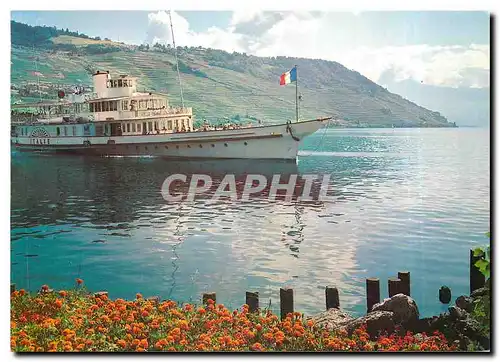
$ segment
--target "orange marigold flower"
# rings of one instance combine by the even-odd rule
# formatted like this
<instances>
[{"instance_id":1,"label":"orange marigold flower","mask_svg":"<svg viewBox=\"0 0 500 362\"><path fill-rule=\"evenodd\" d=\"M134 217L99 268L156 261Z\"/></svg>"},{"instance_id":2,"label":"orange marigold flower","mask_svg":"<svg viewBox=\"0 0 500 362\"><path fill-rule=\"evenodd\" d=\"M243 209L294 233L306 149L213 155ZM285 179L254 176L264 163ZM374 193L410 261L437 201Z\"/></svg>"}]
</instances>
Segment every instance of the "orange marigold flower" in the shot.
<instances>
[{"instance_id":1,"label":"orange marigold flower","mask_svg":"<svg viewBox=\"0 0 500 362\"><path fill-rule=\"evenodd\" d=\"M140 341L139 346L146 349L150 346L149 345L147 339L143 339L141 340Z\"/></svg>"},{"instance_id":2,"label":"orange marigold flower","mask_svg":"<svg viewBox=\"0 0 500 362\"><path fill-rule=\"evenodd\" d=\"M424 344L423 342L420 346L420 350L425 350L429 348L429 345L428 344L424 342Z\"/></svg>"},{"instance_id":3,"label":"orange marigold flower","mask_svg":"<svg viewBox=\"0 0 500 362\"><path fill-rule=\"evenodd\" d=\"M83 280L79 278L77 278L76 281L77 284L80 285L83 283Z\"/></svg>"},{"instance_id":4,"label":"orange marigold flower","mask_svg":"<svg viewBox=\"0 0 500 362\"><path fill-rule=\"evenodd\" d=\"M256 351L262 351L263 349L262 345L259 343L255 343L251 346L251 350Z\"/></svg>"},{"instance_id":5,"label":"orange marigold flower","mask_svg":"<svg viewBox=\"0 0 500 362\"><path fill-rule=\"evenodd\" d=\"M141 315L143 316L141 317L145 317L149 316L149 314L147 310L143 310L145 311L142 311Z\"/></svg>"},{"instance_id":6,"label":"orange marigold flower","mask_svg":"<svg viewBox=\"0 0 500 362\"><path fill-rule=\"evenodd\" d=\"M61 308L63 304L62 300L58 299L56 299L54 303L57 308Z\"/></svg>"},{"instance_id":7,"label":"orange marigold flower","mask_svg":"<svg viewBox=\"0 0 500 362\"><path fill-rule=\"evenodd\" d=\"M126 348L127 342L122 339L120 339L115 343L122 348Z\"/></svg>"},{"instance_id":8,"label":"orange marigold flower","mask_svg":"<svg viewBox=\"0 0 500 362\"><path fill-rule=\"evenodd\" d=\"M26 292L24 289L20 289L19 291L19 295L22 296L23 296L27 293Z\"/></svg>"},{"instance_id":9,"label":"orange marigold flower","mask_svg":"<svg viewBox=\"0 0 500 362\"><path fill-rule=\"evenodd\" d=\"M143 298L142 294L138 293L136 295L136 299L142 299Z\"/></svg>"},{"instance_id":10,"label":"orange marigold flower","mask_svg":"<svg viewBox=\"0 0 500 362\"><path fill-rule=\"evenodd\" d=\"M176 351L175 347L172 346L168 348L167 351L173 352Z\"/></svg>"},{"instance_id":11,"label":"orange marigold flower","mask_svg":"<svg viewBox=\"0 0 500 362\"><path fill-rule=\"evenodd\" d=\"M188 312L192 311L193 307L189 304L185 304L187 305L184 305L184 310Z\"/></svg>"},{"instance_id":12,"label":"orange marigold flower","mask_svg":"<svg viewBox=\"0 0 500 362\"><path fill-rule=\"evenodd\" d=\"M59 290L59 294L61 297L65 297L67 296L67 292L65 290L61 290L60 292Z\"/></svg>"},{"instance_id":13,"label":"orange marigold flower","mask_svg":"<svg viewBox=\"0 0 500 362\"><path fill-rule=\"evenodd\" d=\"M206 312L205 308L201 307L199 308L198 309L198 313L203 315L203 314L207 313Z\"/></svg>"},{"instance_id":14,"label":"orange marigold flower","mask_svg":"<svg viewBox=\"0 0 500 362\"><path fill-rule=\"evenodd\" d=\"M313 320L308 320L307 325L309 327L313 327L314 325L314 324Z\"/></svg>"},{"instance_id":15,"label":"orange marigold flower","mask_svg":"<svg viewBox=\"0 0 500 362\"><path fill-rule=\"evenodd\" d=\"M48 285L42 285L41 288L41 290L45 292L48 291L49 287Z\"/></svg>"}]
</instances>

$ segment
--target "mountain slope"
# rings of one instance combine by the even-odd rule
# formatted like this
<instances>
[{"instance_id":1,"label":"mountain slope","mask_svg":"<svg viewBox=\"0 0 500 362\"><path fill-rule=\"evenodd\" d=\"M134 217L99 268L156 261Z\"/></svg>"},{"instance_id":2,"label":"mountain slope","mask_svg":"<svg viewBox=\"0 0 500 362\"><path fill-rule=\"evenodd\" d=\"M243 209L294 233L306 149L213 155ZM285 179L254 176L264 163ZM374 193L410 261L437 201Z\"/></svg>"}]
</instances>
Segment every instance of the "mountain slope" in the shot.
<instances>
[{"instance_id":1,"label":"mountain slope","mask_svg":"<svg viewBox=\"0 0 500 362\"><path fill-rule=\"evenodd\" d=\"M263 58L211 49L178 47L178 51L185 104L193 107L198 120L205 118L213 122L225 118L271 121L295 120L295 85L279 86L279 75L297 65L298 69L301 119L307 119L326 115L345 120L348 125L368 126L450 126L446 119L437 112L432 112L388 91L356 72L348 69L336 62L298 58L275 57ZM37 27L23 25L12 26L11 73L11 97L13 101L31 101L40 97L55 98L58 89L65 89L77 84L91 86L91 73L98 69L121 74L129 74L139 77L140 88L168 92L173 103L181 104L180 93L173 49L160 45L136 47L100 39L89 40L84 36L80 42L78 33L44 28L44 37L30 45L29 39L36 38Z\"/></svg>"}]
</instances>

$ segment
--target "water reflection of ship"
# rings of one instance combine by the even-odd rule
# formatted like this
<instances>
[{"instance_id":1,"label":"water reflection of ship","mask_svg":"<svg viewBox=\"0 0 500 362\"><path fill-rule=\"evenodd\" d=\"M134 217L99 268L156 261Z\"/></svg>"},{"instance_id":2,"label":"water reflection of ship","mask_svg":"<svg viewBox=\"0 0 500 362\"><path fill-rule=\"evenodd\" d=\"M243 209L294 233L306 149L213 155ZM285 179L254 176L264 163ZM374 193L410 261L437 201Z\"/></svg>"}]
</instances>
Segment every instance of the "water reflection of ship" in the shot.
<instances>
[{"instance_id":1,"label":"water reflection of ship","mask_svg":"<svg viewBox=\"0 0 500 362\"><path fill-rule=\"evenodd\" d=\"M75 220L82 218L99 225L116 224L131 222L141 217L140 210L156 206L167 207L171 206L161 196L161 186L166 177L174 173L189 175L197 173L210 175L216 185L226 174L233 173L238 181L245 178L247 174L260 174L270 178L274 174L280 174L285 178L298 172L296 164L292 162L239 160L183 161L167 161L159 159L131 158L95 158L68 156L57 157L38 155L14 154L12 160L11 175L12 189L11 202L12 210L24 209L21 219L12 220L14 228L19 221L26 227L70 219Z\"/></svg>"}]
</instances>

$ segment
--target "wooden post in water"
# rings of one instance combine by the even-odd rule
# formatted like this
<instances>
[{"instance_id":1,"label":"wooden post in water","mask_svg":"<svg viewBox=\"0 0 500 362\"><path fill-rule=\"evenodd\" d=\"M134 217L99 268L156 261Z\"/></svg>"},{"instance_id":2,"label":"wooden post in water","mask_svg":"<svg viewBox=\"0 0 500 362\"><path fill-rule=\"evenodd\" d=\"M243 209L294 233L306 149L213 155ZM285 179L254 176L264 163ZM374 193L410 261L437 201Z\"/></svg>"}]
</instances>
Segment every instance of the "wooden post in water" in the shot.
<instances>
[{"instance_id":1,"label":"wooden post in water","mask_svg":"<svg viewBox=\"0 0 500 362\"><path fill-rule=\"evenodd\" d=\"M475 264L480 258L480 256L474 256L474 252L471 248L470 253L470 293L480 288L484 287L485 283L485 277L475 265Z\"/></svg>"},{"instance_id":2,"label":"wooden post in water","mask_svg":"<svg viewBox=\"0 0 500 362\"><path fill-rule=\"evenodd\" d=\"M380 283L378 278L367 278L366 280L366 284L367 306L367 313L369 313L374 305L378 303L380 303Z\"/></svg>"},{"instance_id":3,"label":"wooden post in water","mask_svg":"<svg viewBox=\"0 0 500 362\"><path fill-rule=\"evenodd\" d=\"M401 271L403 272L398 272L398 277L401 281L400 290L400 292L408 296L410 296L410 272L406 271Z\"/></svg>"},{"instance_id":4,"label":"wooden post in water","mask_svg":"<svg viewBox=\"0 0 500 362\"><path fill-rule=\"evenodd\" d=\"M258 292L246 292L246 303L249 307L249 311L250 313L257 312L259 308L259 296Z\"/></svg>"},{"instance_id":5,"label":"wooden post in water","mask_svg":"<svg viewBox=\"0 0 500 362\"><path fill-rule=\"evenodd\" d=\"M337 288L327 286L325 290L326 307L326 311L327 310L331 308L340 308L339 296L339 292Z\"/></svg>"},{"instance_id":6,"label":"wooden post in water","mask_svg":"<svg viewBox=\"0 0 500 362\"><path fill-rule=\"evenodd\" d=\"M401 280L398 278L389 278L388 281L388 291L389 297L391 297L401 292Z\"/></svg>"},{"instance_id":7,"label":"wooden post in water","mask_svg":"<svg viewBox=\"0 0 500 362\"><path fill-rule=\"evenodd\" d=\"M208 304L208 300L210 299L214 301L214 305L216 302L216 294L215 292L211 292L209 293L203 293L202 298L203 305L207 305Z\"/></svg>"},{"instance_id":8,"label":"wooden post in water","mask_svg":"<svg viewBox=\"0 0 500 362\"><path fill-rule=\"evenodd\" d=\"M280 311L281 319L285 319L287 314L289 313L293 313L294 311L293 300L293 289L289 288L280 288Z\"/></svg>"},{"instance_id":9,"label":"wooden post in water","mask_svg":"<svg viewBox=\"0 0 500 362\"><path fill-rule=\"evenodd\" d=\"M16 289L16 285L15 283L11 283L10 286L10 293L12 294Z\"/></svg>"}]
</instances>

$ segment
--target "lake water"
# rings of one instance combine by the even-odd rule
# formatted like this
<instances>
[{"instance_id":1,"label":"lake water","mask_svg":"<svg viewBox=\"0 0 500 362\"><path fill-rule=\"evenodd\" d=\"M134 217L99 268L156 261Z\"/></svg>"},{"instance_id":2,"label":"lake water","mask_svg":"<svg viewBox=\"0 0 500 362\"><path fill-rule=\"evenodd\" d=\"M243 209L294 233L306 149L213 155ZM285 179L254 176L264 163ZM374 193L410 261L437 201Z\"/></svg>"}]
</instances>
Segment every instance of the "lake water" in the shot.
<instances>
[{"instance_id":1,"label":"lake water","mask_svg":"<svg viewBox=\"0 0 500 362\"><path fill-rule=\"evenodd\" d=\"M411 291L424 317L446 310L438 301L438 289L445 284L452 289L453 299L468 292L469 248L489 242L484 234L490 229L490 162L489 129L392 129L320 130L305 140L297 163L242 161L175 162L152 158L86 158L75 156L34 155L12 152L11 163L12 187L11 212L11 278L18 288L38 289L43 283L55 288L72 288L76 277L83 278L91 291L107 290L112 298L133 298L138 291L147 296L155 295L183 302L198 302L203 291L215 291L219 302L236 309L245 302L245 291L259 291L261 306L279 310L279 288L286 285L294 288L296 309L311 314L324 310L324 286L329 285L339 287L341 307L357 315L365 312L365 278L380 277L382 297L387 297L387 279L404 270L411 271ZM274 201L258 198L246 202L223 200L216 203L197 198L193 203L167 203L159 193L164 179L172 173L210 173L217 183L227 172L242 176L246 173L275 174L329 174L331 200L323 203Z\"/></svg>"}]
</instances>

